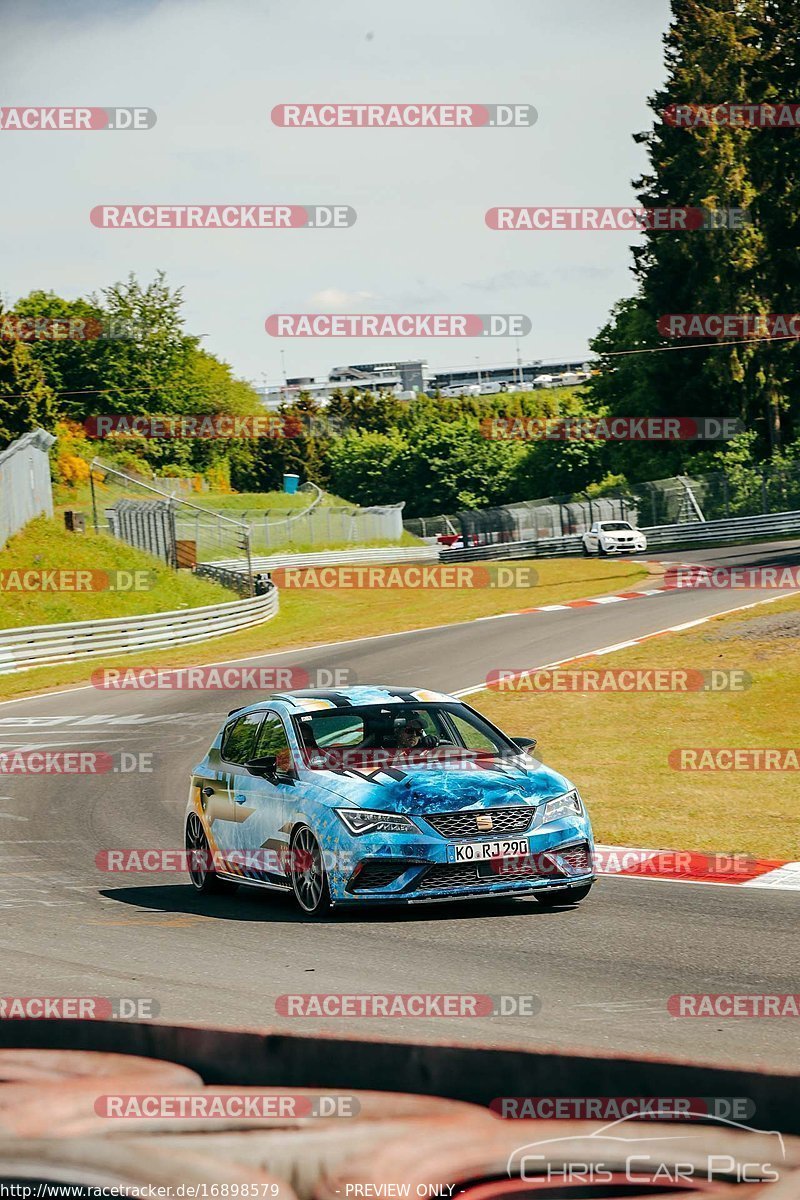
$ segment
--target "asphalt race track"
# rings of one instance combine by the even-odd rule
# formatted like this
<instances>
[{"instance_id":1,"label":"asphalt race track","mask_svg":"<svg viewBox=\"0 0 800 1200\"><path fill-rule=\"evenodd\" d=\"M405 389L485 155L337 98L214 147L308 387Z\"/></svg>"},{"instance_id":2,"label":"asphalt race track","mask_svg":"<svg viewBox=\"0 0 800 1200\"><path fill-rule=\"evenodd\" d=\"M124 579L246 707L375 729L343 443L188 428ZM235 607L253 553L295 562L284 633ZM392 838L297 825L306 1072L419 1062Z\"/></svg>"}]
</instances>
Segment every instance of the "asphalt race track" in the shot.
<instances>
[{"instance_id":1,"label":"asphalt race track","mask_svg":"<svg viewBox=\"0 0 800 1200\"><path fill-rule=\"evenodd\" d=\"M94 864L98 850L122 847L180 848L188 773L229 709L253 699L253 692L103 692L88 688L0 705L0 748L45 746L153 753L154 772L84 777L0 777L0 948L4 996L139 996L157 1001L162 1018L234 1025L284 1026L302 1033L322 1029L455 1041L593 1048L786 1068L792 1042L786 1020L680 1019L667 1015L667 998L681 992L794 992L798 990L798 892L602 878L587 903L574 910L545 911L532 900L344 912L322 922L307 921L286 898L246 889L233 898L197 898L183 875L103 874ZM450 692L480 684L490 669L540 666L763 599L766 592L681 590L630 602L501 618L270 656L281 663L351 667L360 681L423 686ZM537 994L543 1003L536 1017L313 1021L277 1017L274 997L297 992L417 992ZM800 563L797 542L662 555L667 559L733 566Z\"/></svg>"}]
</instances>

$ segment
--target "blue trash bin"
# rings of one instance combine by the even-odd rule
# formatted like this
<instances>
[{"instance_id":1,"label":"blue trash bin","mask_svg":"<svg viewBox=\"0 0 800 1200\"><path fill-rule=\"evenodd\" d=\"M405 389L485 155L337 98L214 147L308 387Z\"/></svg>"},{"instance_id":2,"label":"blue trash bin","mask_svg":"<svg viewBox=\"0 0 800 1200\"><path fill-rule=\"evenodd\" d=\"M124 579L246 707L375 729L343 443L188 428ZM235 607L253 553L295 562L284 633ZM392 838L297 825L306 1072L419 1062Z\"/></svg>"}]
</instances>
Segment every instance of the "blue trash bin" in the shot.
<instances>
[{"instance_id":1,"label":"blue trash bin","mask_svg":"<svg viewBox=\"0 0 800 1200\"><path fill-rule=\"evenodd\" d=\"M283 489L285 494L293 495L297 493L299 482L299 475L290 473L288 473L283 475Z\"/></svg>"}]
</instances>

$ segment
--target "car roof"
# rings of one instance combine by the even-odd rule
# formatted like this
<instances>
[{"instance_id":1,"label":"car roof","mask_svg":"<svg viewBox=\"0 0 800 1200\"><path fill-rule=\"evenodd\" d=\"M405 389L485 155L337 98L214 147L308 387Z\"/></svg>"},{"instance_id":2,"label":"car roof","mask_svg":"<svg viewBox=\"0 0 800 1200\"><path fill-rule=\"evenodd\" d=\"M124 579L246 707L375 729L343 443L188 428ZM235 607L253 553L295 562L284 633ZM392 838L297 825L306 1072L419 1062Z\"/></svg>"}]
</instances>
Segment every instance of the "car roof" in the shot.
<instances>
[{"instance_id":1,"label":"car roof","mask_svg":"<svg viewBox=\"0 0 800 1200\"><path fill-rule=\"evenodd\" d=\"M276 703L288 711L294 713L309 712L368 705L383 705L387 704L410 705L425 703L459 703L455 698L445 693L418 688L360 685L348 687L324 689L300 689L288 691L277 691L260 700L231 711L228 715L238 712L253 711Z\"/></svg>"}]
</instances>

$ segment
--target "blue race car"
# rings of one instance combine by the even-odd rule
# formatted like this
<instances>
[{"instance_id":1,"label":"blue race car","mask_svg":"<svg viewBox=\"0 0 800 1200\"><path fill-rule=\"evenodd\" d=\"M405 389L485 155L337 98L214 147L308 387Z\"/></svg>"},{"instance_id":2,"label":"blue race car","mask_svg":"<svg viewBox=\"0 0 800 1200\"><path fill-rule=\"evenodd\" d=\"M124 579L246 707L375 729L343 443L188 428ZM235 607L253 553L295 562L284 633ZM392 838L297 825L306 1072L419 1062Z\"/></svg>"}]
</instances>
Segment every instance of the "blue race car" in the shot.
<instances>
[{"instance_id":1,"label":"blue race car","mask_svg":"<svg viewBox=\"0 0 800 1200\"><path fill-rule=\"evenodd\" d=\"M204 759L194 768L185 824L188 867L194 888L203 893L230 891L243 884L291 892L307 914L320 914L335 905L382 902L408 903L529 894L545 905L574 904L586 897L594 882L592 829L578 792L566 778L532 758L535 740L508 737L468 705L447 695L422 689L358 686L335 691L305 690L280 693L230 713Z\"/></svg>"}]
</instances>

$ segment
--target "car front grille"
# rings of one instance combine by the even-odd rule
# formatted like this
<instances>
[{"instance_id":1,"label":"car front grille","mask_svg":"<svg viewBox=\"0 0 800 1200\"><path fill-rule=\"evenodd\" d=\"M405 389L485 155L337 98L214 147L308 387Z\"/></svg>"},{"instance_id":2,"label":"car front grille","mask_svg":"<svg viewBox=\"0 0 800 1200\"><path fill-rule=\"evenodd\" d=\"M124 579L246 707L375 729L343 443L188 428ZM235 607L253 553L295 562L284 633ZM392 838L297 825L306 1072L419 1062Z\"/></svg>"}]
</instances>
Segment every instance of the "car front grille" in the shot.
<instances>
[{"instance_id":1,"label":"car front grille","mask_svg":"<svg viewBox=\"0 0 800 1200\"><path fill-rule=\"evenodd\" d=\"M495 835L519 834L527 831L532 823L535 809L527 806L424 814L424 818L440 835L452 839L471 839ZM476 822L476 817L491 817L492 825L491 829L485 830L480 829Z\"/></svg>"},{"instance_id":2,"label":"car front grille","mask_svg":"<svg viewBox=\"0 0 800 1200\"><path fill-rule=\"evenodd\" d=\"M588 845L585 841L562 850L539 851L529 855L465 864L438 864L431 867L417 885L418 890L433 890L488 885L523 879L540 879L550 882L566 881L570 876L589 874L593 869L592 858Z\"/></svg>"},{"instance_id":3,"label":"car front grille","mask_svg":"<svg viewBox=\"0 0 800 1200\"><path fill-rule=\"evenodd\" d=\"M375 859L364 862L359 873L348 885L347 890L353 892L359 892L369 890L376 890L388 887L398 879L412 864L403 860L385 860Z\"/></svg>"},{"instance_id":4,"label":"car front grille","mask_svg":"<svg viewBox=\"0 0 800 1200\"><path fill-rule=\"evenodd\" d=\"M486 883L491 881L479 877L476 864L454 864L452 865L439 865L432 868L418 884L418 890L431 890L473 886L480 883Z\"/></svg>"},{"instance_id":5,"label":"car front grille","mask_svg":"<svg viewBox=\"0 0 800 1200\"><path fill-rule=\"evenodd\" d=\"M579 843L564 850L555 852L557 856L556 861L565 865L568 872L574 874L585 874L593 871L593 864L592 857L587 843Z\"/></svg>"},{"instance_id":6,"label":"car front grille","mask_svg":"<svg viewBox=\"0 0 800 1200\"><path fill-rule=\"evenodd\" d=\"M552 872L544 877L528 859L522 859L502 870L496 867L483 873L477 864L443 864L432 867L426 874L417 886L419 890L433 890L463 887L484 886L501 883L508 879L533 878L543 877L552 878ZM484 868L489 864L483 864Z\"/></svg>"}]
</instances>

